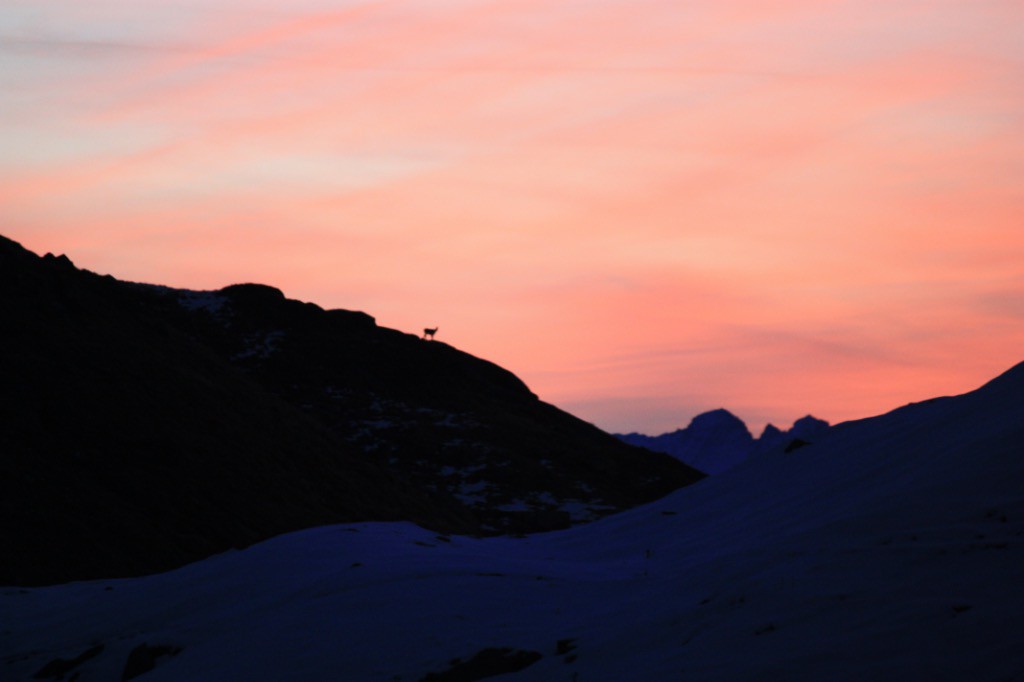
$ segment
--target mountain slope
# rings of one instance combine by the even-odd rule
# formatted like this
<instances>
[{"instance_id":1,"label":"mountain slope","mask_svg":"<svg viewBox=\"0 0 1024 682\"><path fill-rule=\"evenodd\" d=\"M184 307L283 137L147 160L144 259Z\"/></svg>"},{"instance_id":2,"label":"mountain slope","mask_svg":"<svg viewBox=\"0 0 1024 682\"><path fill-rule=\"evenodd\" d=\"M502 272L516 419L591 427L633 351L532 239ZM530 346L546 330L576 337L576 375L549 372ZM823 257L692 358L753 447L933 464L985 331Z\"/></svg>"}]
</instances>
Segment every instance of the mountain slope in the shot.
<instances>
[{"instance_id":1,"label":"mountain slope","mask_svg":"<svg viewBox=\"0 0 1024 682\"><path fill-rule=\"evenodd\" d=\"M569 524L566 508L579 507L578 520L652 499L699 477L671 459L622 445L608 435L540 401L510 372L446 346L376 327L370 316L291 301L272 288L243 284L208 295L126 283L77 269L66 257L39 257L0 237L0 471L0 534L6 559L0 563L0 583L39 584L158 571L293 530L332 522L408 519L443 532L525 532ZM479 492L469 505L456 494ZM506 499L511 509L496 509Z\"/></svg>"},{"instance_id":2,"label":"mountain slope","mask_svg":"<svg viewBox=\"0 0 1024 682\"><path fill-rule=\"evenodd\" d=\"M4 377L0 398L4 427L0 432L0 514L5 561L0 564L0 582L32 584L161 570L283 532L322 523L364 519L412 519L441 529L473 529L473 519L439 503L382 469L365 462L355 450L291 406L269 394L162 317L151 296L141 295L113 280L77 270L67 259L34 256L11 242L0 242L0 376Z\"/></svg>"},{"instance_id":3,"label":"mountain slope","mask_svg":"<svg viewBox=\"0 0 1024 682\"><path fill-rule=\"evenodd\" d=\"M595 427L541 401L511 372L447 345L377 326L366 314L335 310L325 311L313 304L290 300L272 287L246 284L207 293L161 289L162 296L179 314L184 308L191 331L271 393L296 406L366 455L424 488L451 497L467 507L490 531L523 532L563 527L650 500L698 479L700 474L668 458L624 445Z\"/></svg>"},{"instance_id":4,"label":"mountain slope","mask_svg":"<svg viewBox=\"0 0 1024 682\"><path fill-rule=\"evenodd\" d=\"M970 394L910 405L883 416L839 425L816 443L788 453L761 457L643 507L569 530L524 538L452 538L448 543L408 524L361 524L308 530L151 578L0 592L0 630L7 633L2 663L13 679L26 679L58 659L72 663L83 679L111 679L142 644L164 651L146 680L304 679L472 679L470 669L510 672L504 679L785 680L1014 680L1024 674L1024 652L1019 645L1024 599L1018 584L1024 553L1024 402L1024 364Z\"/></svg>"}]
</instances>

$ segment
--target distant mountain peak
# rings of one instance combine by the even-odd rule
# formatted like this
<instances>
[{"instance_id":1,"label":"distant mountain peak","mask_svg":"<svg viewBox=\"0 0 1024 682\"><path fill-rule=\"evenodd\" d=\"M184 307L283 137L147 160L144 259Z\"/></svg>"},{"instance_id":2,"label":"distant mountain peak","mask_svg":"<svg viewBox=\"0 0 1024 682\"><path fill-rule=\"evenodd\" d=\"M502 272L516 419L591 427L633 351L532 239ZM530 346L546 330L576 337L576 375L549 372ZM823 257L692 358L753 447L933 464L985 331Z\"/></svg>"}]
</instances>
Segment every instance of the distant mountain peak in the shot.
<instances>
[{"instance_id":1,"label":"distant mountain peak","mask_svg":"<svg viewBox=\"0 0 1024 682\"><path fill-rule=\"evenodd\" d=\"M788 433L791 438L799 438L805 440L809 440L819 435L829 428L829 422L816 418L810 415L807 415L795 421Z\"/></svg>"},{"instance_id":2,"label":"distant mountain peak","mask_svg":"<svg viewBox=\"0 0 1024 682\"><path fill-rule=\"evenodd\" d=\"M828 422L807 415L797 420L789 430L784 431L770 423L766 425L759 438L755 439L744 422L727 409L718 408L694 416L686 428L656 436L650 436L634 433L617 436L625 442L672 455L693 467L710 474L719 474L741 463L753 455L776 451L781 452L797 440L807 445L829 428Z\"/></svg>"},{"instance_id":3,"label":"distant mountain peak","mask_svg":"<svg viewBox=\"0 0 1024 682\"><path fill-rule=\"evenodd\" d=\"M738 427L743 430L747 430L745 423L739 418L725 408L718 408L713 410L702 413L694 417L690 423L690 427L703 428L733 428Z\"/></svg>"}]
</instances>

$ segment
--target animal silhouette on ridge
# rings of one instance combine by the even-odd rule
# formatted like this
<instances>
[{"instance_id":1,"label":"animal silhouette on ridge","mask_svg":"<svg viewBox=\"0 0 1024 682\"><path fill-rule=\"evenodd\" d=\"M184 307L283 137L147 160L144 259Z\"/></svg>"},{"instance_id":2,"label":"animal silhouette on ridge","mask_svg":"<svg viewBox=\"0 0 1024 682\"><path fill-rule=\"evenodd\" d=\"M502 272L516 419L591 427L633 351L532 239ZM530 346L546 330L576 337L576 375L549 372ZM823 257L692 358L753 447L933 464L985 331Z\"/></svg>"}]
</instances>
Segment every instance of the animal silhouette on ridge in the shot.
<instances>
[{"instance_id":1,"label":"animal silhouette on ridge","mask_svg":"<svg viewBox=\"0 0 1024 682\"><path fill-rule=\"evenodd\" d=\"M440 327L436 327L434 328L425 328L423 335L423 340L434 340L434 336Z\"/></svg>"}]
</instances>

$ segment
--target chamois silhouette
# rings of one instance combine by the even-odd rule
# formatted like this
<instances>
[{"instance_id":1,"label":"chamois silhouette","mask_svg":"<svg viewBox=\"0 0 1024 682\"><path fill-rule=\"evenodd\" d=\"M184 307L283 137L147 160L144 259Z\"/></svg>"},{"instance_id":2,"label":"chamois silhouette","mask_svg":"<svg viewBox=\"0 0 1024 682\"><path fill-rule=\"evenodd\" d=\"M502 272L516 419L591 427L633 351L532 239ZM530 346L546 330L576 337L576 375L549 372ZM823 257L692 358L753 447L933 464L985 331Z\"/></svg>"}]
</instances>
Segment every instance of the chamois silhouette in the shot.
<instances>
[{"instance_id":1,"label":"chamois silhouette","mask_svg":"<svg viewBox=\"0 0 1024 682\"><path fill-rule=\"evenodd\" d=\"M433 328L425 328L422 339L427 340L428 338L433 341L435 333L438 331L438 327Z\"/></svg>"}]
</instances>

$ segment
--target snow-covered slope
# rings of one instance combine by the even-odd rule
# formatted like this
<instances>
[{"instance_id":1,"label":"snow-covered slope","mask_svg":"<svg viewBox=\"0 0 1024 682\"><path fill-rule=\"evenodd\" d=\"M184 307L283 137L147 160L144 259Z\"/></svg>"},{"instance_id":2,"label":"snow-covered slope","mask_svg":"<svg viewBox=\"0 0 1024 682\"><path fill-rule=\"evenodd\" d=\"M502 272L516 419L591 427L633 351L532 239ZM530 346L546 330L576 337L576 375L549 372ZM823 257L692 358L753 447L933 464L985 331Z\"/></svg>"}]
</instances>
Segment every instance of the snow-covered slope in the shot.
<instances>
[{"instance_id":1,"label":"snow-covered slope","mask_svg":"<svg viewBox=\"0 0 1024 682\"><path fill-rule=\"evenodd\" d=\"M659 501L585 526L521 539L441 537L408 524L364 524L326 527L293 534L149 578L87 582L32 590L6 589L0 595L0 678L28 679L57 658L70 662L89 653L74 669L81 681L119 679L132 651L144 643L151 648L133 658L155 664L144 680L407 680L482 679L466 672L522 669L502 680L1024 680L1024 588L1024 364L975 392L911 405L883 416L839 425L813 444L790 453L756 458Z\"/></svg>"}]
</instances>

